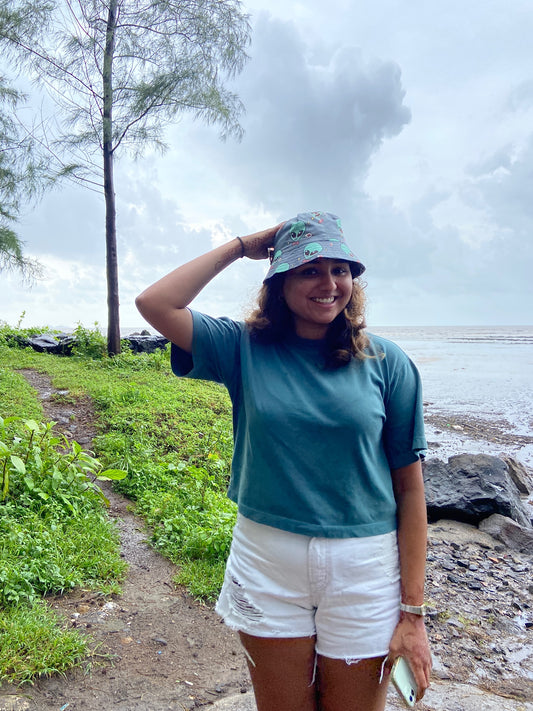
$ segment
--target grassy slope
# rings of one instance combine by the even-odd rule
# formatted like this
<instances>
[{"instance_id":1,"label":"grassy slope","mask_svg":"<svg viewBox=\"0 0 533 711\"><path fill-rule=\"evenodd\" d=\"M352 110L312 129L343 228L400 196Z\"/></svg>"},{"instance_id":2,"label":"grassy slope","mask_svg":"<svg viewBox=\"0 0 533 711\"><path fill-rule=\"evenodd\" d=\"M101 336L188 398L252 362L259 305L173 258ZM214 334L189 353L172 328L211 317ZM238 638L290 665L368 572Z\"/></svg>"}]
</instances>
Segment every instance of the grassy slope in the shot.
<instances>
[{"instance_id":1,"label":"grassy slope","mask_svg":"<svg viewBox=\"0 0 533 711\"><path fill-rule=\"evenodd\" d=\"M152 526L154 545L181 566L179 580L188 585L193 594L212 599L219 588L235 515L235 507L225 497L231 454L231 418L229 401L224 390L217 385L176 379L170 373L167 353L150 356L123 355L113 359L63 358L0 346L0 417L16 415L34 419L42 418L41 406L33 390L16 370L20 368L32 368L49 374L55 387L69 391L68 398L88 393L95 404L99 434L94 443L95 454L105 466L127 469L129 475L118 487L136 501L138 510ZM0 655L0 677L20 680L58 668L55 658L43 662L43 652L33 653L40 646L34 641L53 623L38 601L22 599L20 607L9 603L4 596L4 603L0 610L0 630L9 630L14 642L22 635L26 662L10 662L20 659L12 645L4 645L5 655ZM96 574L97 562L110 559L110 546L117 555L117 542L102 533L94 520L90 527L98 541L91 552L92 572L84 576L71 574L70 582L109 589L110 580L120 580L121 568ZM86 650L73 646L71 633L63 633L65 649L63 669L79 660ZM13 550L6 551L0 563L4 570L13 568ZM69 552L54 552L69 560L77 560L80 552L74 542ZM35 632L30 643L27 620L29 613L35 616ZM35 522L27 511L27 521L21 525L35 532ZM0 502L0 521L7 521L8 507ZM21 549L18 563L22 564L33 555ZM53 570L53 562L47 559L43 566ZM113 528L106 523L102 526L110 532ZM43 546L43 550L54 550L54 546ZM76 541L73 531L70 540Z\"/></svg>"}]
</instances>

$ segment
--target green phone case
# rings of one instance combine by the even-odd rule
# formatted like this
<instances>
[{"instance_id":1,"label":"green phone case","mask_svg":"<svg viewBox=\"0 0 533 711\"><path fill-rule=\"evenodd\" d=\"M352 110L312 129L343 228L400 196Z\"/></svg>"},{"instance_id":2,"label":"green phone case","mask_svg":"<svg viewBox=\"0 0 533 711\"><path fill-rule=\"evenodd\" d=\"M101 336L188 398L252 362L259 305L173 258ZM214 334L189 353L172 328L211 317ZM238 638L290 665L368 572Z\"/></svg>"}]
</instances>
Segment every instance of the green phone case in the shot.
<instances>
[{"instance_id":1,"label":"green phone case","mask_svg":"<svg viewBox=\"0 0 533 711\"><path fill-rule=\"evenodd\" d=\"M398 657L395 661L392 668L391 675L392 681L397 690L407 707L414 707L417 693L417 686L411 669L406 659L402 657Z\"/></svg>"}]
</instances>

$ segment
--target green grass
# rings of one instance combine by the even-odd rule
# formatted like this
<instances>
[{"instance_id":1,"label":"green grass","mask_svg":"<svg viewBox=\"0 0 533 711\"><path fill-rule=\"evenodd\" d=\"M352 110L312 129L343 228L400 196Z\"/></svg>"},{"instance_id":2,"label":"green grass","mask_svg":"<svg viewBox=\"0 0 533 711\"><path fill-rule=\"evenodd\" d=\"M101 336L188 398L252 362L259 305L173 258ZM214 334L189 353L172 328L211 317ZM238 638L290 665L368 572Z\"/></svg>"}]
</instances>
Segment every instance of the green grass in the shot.
<instances>
[{"instance_id":1,"label":"green grass","mask_svg":"<svg viewBox=\"0 0 533 711\"><path fill-rule=\"evenodd\" d=\"M9 367L2 366L0 356L0 398L1 408L0 415L6 417L20 413L24 413L26 417L37 419L42 418L42 408L40 403L35 396L35 392L21 374L15 372Z\"/></svg>"},{"instance_id":2,"label":"green grass","mask_svg":"<svg viewBox=\"0 0 533 711\"><path fill-rule=\"evenodd\" d=\"M152 544L179 566L178 583L186 585L193 595L212 601L220 588L237 509L226 497L232 449L231 408L226 391L219 385L175 378L170 371L168 350L151 355L123 354L112 359L103 356L100 339L85 331L85 345L72 358L53 356L8 346L0 328L0 416L40 421L43 412L36 393L16 370L27 367L49 375L55 388L69 392L62 396L68 401L89 394L95 406L97 435L94 441L94 456L103 467L127 470L127 477L114 486L135 501L137 510L153 528ZM0 504L0 611L12 621L20 614L26 619L35 615L35 627L50 624L59 640L64 631L57 627L54 617L43 615L40 596L81 585L107 591L116 590L121 573L116 534L92 488L81 505L76 487L64 489L64 476L56 477L53 503L42 496L50 494L50 481L46 478L29 487L13 463L8 494ZM10 670L8 663L0 662L0 679L22 680L60 668L51 655L48 662L39 651L41 661L21 662L20 668ZM69 664L78 663L85 653L64 653ZM12 624L13 636L30 627ZM65 638L66 649L72 644L70 631ZM92 531L88 547L86 530Z\"/></svg>"},{"instance_id":3,"label":"green grass","mask_svg":"<svg viewBox=\"0 0 533 711\"><path fill-rule=\"evenodd\" d=\"M0 608L0 679L17 684L32 682L35 678L63 672L72 667L80 664L88 653L88 640L75 631L63 628L55 614L40 601L28 606Z\"/></svg>"}]
</instances>

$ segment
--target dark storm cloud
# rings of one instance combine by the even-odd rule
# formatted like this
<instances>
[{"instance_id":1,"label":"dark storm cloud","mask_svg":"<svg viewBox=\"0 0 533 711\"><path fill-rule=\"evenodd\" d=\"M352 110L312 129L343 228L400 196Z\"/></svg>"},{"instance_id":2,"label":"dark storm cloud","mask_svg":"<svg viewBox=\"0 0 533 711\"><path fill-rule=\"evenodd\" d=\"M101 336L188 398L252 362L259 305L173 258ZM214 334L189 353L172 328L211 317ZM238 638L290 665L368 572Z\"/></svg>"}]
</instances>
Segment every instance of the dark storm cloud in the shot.
<instances>
[{"instance_id":1,"label":"dark storm cloud","mask_svg":"<svg viewBox=\"0 0 533 711\"><path fill-rule=\"evenodd\" d=\"M366 61L357 48L344 46L334 50L315 47L299 35L297 25L261 15L255 27L252 60L235 86L247 109L243 124L247 133L239 146L218 146L206 135L206 151L220 157L231 179L236 181L252 200L266 203L283 214L294 210L288 203L305 206L344 203L355 191L360 190L372 156L386 137L397 135L410 120L410 110L405 106L400 69L394 62Z\"/></svg>"}]
</instances>

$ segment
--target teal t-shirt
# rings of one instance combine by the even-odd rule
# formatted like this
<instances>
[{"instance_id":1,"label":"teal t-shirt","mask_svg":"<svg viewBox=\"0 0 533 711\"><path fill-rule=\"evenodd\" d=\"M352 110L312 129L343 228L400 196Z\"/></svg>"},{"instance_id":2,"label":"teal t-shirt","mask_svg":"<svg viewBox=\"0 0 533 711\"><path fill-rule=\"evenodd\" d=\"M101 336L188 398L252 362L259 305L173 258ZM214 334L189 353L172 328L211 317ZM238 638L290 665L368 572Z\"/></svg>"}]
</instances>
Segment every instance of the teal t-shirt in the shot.
<instances>
[{"instance_id":1,"label":"teal t-shirt","mask_svg":"<svg viewBox=\"0 0 533 711\"><path fill-rule=\"evenodd\" d=\"M215 318L193 311L193 335L192 356L172 345L172 370L177 375L215 381L227 386L233 405L234 450L228 494L243 515L257 522L303 535L344 538L383 534L396 529L396 509L390 470L413 463L426 448L420 378L415 366L397 345L381 337L370 335L371 349L378 357L352 361L345 366L334 370L323 368L323 342L291 336L281 343L262 344L251 338L244 323L225 318Z\"/></svg>"}]
</instances>

